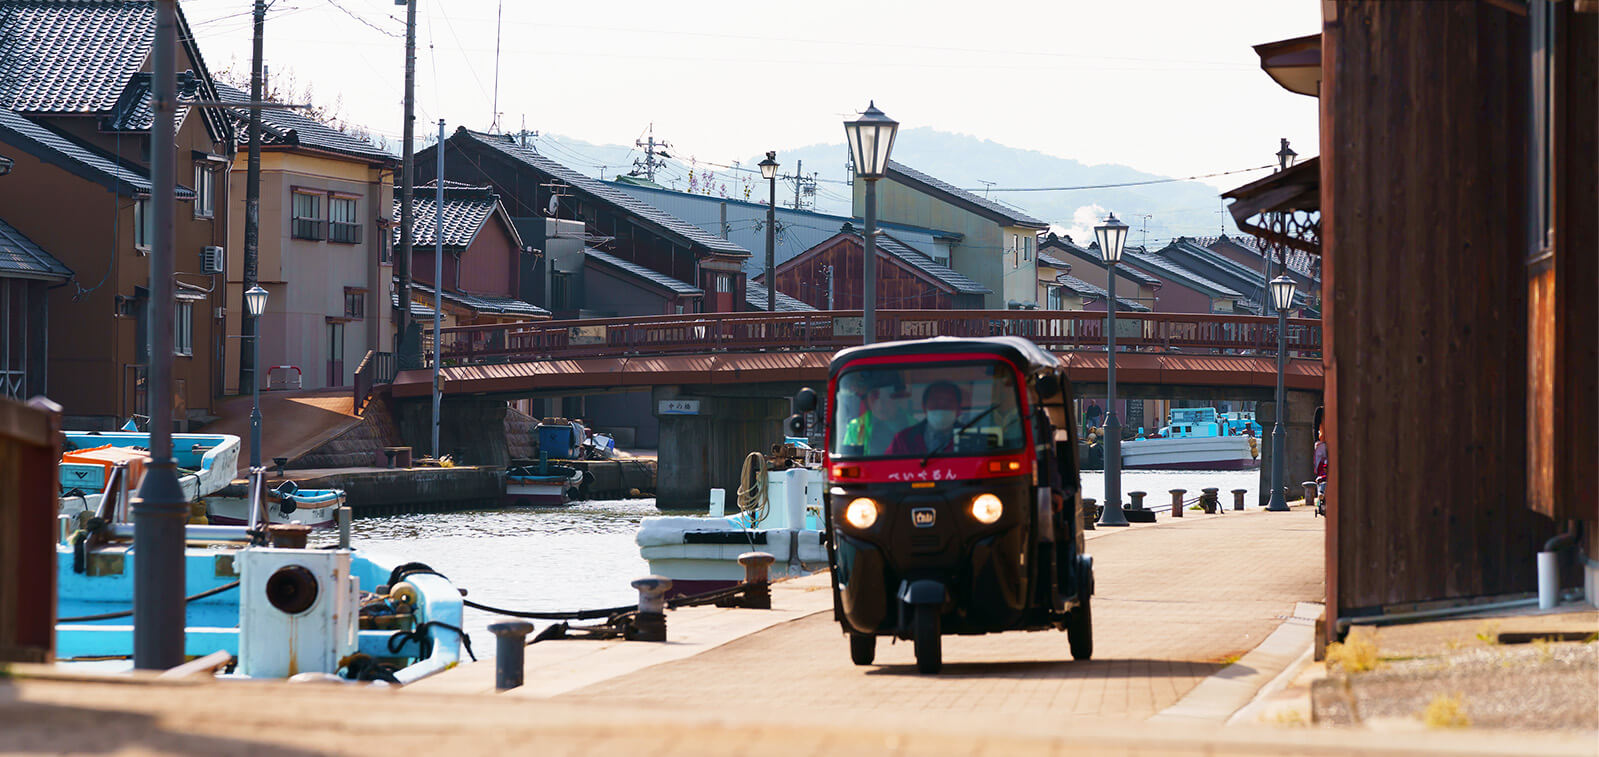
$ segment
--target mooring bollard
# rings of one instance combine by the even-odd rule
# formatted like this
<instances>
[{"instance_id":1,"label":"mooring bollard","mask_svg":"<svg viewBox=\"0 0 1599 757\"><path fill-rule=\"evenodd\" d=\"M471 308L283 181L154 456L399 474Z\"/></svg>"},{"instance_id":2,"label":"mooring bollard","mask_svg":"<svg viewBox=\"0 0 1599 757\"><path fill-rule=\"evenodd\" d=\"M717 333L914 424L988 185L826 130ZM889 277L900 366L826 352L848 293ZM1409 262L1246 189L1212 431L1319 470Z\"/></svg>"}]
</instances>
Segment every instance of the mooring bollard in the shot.
<instances>
[{"instance_id":1,"label":"mooring bollard","mask_svg":"<svg viewBox=\"0 0 1599 757\"><path fill-rule=\"evenodd\" d=\"M742 554L737 558L740 565L744 566L745 574L744 582L750 585L746 590L741 606L750 609L771 609L771 595L769 573L770 566L775 562L775 556L764 552L748 552Z\"/></svg>"},{"instance_id":2,"label":"mooring bollard","mask_svg":"<svg viewBox=\"0 0 1599 757\"><path fill-rule=\"evenodd\" d=\"M1082 508L1081 518L1082 516L1084 530L1096 530L1095 524L1098 518L1098 512L1096 506L1096 500L1092 498L1081 498Z\"/></svg>"},{"instance_id":3,"label":"mooring bollard","mask_svg":"<svg viewBox=\"0 0 1599 757\"><path fill-rule=\"evenodd\" d=\"M490 624L487 629L496 636L496 690L503 691L523 686L524 681L524 660L525 638L534 628L532 624L525 621L511 621Z\"/></svg>"},{"instance_id":4,"label":"mooring bollard","mask_svg":"<svg viewBox=\"0 0 1599 757\"><path fill-rule=\"evenodd\" d=\"M1148 494L1142 491L1127 492L1131 503L1123 508L1124 515L1131 523L1154 523L1156 516L1154 512L1145 508L1143 500Z\"/></svg>"},{"instance_id":5,"label":"mooring bollard","mask_svg":"<svg viewBox=\"0 0 1599 757\"><path fill-rule=\"evenodd\" d=\"M1245 497L1248 489L1239 488L1231 490L1234 496L1233 510L1237 511L1245 510Z\"/></svg>"},{"instance_id":6,"label":"mooring bollard","mask_svg":"<svg viewBox=\"0 0 1599 757\"><path fill-rule=\"evenodd\" d=\"M1143 501L1148 493L1141 491L1132 491L1127 494L1131 501L1128 509L1142 510L1144 507Z\"/></svg>"},{"instance_id":7,"label":"mooring bollard","mask_svg":"<svg viewBox=\"0 0 1599 757\"><path fill-rule=\"evenodd\" d=\"M1219 508L1219 487L1202 488L1202 494L1200 502L1203 510L1208 514L1214 514L1218 512Z\"/></svg>"},{"instance_id":8,"label":"mooring bollard","mask_svg":"<svg viewBox=\"0 0 1599 757\"><path fill-rule=\"evenodd\" d=\"M1169 491L1172 496L1172 517L1179 518L1184 517L1184 500L1186 493L1186 489L1173 489Z\"/></svg>"},{"instance_id":9,"label":"mooring bollard","mask_svg":"<svg viewBox=\"0 0 1599 757\"><path fill-rule=\"evenodd\" d=\"M1319 488L1317 482L1313 481L1303 481L1302 485L1304 493L1304 504L1314 506L1319 493Z\"/></svg>"},{"instance_id":10,"label":"mooring bollard","mask_svg":"<svg viewBox=\"0 0 1599 757\"><path fill-rule=\"evenodd\" d=\"M351 546L351 535L353 511L349 506L341 506L335 510L338 533L338 545L340 550L348 550Z\"/></svg>"},{"instance_id":11,"label":"mooring bollard","mask_svg":"<svg viewBox=\"0 0 1599 757\"><path fill-rule=\"evenodd\" d=\"M651 575L632 581L631 584L639 593L638 609L631 633L625 637L630 640L649 641L666 641L665 594L672 586L672 580L663 576Z\"/></svg>"}]
</instances>

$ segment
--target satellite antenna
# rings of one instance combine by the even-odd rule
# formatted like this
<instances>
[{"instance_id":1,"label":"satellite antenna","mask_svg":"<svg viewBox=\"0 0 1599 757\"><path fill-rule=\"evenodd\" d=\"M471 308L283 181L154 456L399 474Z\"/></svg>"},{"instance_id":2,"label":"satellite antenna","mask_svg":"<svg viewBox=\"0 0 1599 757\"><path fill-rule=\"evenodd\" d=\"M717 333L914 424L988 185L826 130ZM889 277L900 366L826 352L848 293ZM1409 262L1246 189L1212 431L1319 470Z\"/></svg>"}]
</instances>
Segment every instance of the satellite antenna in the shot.
<instances>
[{"instance_id":1,"label":"satellite antenna","mask_svg":"<svg viewBox=\"0 0 1599 757\"><path fill-rule=\"evenodd\" d=\"M552 193L547 208L547 214L552 217L557 216L559 208L559 195Z\"/></svg>"}]
</instances>

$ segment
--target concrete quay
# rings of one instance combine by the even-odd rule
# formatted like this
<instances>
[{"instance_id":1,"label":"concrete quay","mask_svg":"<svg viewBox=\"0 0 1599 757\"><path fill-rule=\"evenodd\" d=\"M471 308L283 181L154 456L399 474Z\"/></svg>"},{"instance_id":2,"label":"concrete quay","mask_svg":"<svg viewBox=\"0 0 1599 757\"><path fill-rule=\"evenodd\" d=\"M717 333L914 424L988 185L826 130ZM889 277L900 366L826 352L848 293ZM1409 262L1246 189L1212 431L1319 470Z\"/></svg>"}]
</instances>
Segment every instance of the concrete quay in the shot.
<instances>
[{"instance_id":1,"label":"concrete quay","mask_svg":"<svg viewBox=\"0 0 1599 757\"><path fill-rule=\"evenodd\" d=\"M917 676L908 644L880 644L877 666L851 665L845 640L832 619L826 574L776 584L771 611L695 607L669 612L668 643L556 641L528 646L524 688L494 695L492 662L465 665L402 690L275 683L159 682L147 678L69 682L58 676L0 678L0 751L49 752L320 754L402 749L409 753L513 751L576 755L1091 754L1149 755L1274 754L1594 754L1594 734L1483 730L1402 732L1275 726L1256 720L1225 725L1310 647L1305 617L1321 595L1322 523L1303 507L1287 513L1228 512L1090 533L1099 576L1095 601L1096 659L1071 662L1063 632L947 637L945 674Z\"/></svg>"}]
</instances>

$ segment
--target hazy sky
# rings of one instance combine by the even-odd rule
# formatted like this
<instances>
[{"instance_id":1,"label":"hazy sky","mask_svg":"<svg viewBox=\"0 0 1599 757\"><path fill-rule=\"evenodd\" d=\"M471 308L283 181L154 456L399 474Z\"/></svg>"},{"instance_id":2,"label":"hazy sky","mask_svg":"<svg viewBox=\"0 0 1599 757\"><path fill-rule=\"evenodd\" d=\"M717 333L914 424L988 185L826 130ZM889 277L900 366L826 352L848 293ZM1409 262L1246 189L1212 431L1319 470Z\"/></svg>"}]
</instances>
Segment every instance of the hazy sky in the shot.
<instances>
[{"instance_id":1,"label":"hazy sky","mask_svg":"<svg viewBox=\"0 0 1599 757\"><path fill-rule=\"evenodd\" d=\"M1174 177L1268 164L1280 137L1288 137L1304 158L1317 153L1316 102L1281 90L1261 71L1250 45L1318 32L1319 4L1313 0L990 0L978 3L870 0L636 2L632 1L420 0L418 15L418 132L436 129L436 121L488 130L494 119L497 11L502 13L497 92L501 130L532 129L600 143L630 144L653 121L655 134L673 141L678 157L724 162L747 159L766 150L842 141L841 122L872 100L900 123L968 134L1089 163L1118 163ZM274 78L292 72L325 105L340 97L346 116L394 139L401 133L404 7L389 0L274 0L267 17L265 57ZM211 69L249 68L251 0L182 0ZM1236 186L1249 176L1214 179L1215 186Z\"/></svg>"}]
</instances>

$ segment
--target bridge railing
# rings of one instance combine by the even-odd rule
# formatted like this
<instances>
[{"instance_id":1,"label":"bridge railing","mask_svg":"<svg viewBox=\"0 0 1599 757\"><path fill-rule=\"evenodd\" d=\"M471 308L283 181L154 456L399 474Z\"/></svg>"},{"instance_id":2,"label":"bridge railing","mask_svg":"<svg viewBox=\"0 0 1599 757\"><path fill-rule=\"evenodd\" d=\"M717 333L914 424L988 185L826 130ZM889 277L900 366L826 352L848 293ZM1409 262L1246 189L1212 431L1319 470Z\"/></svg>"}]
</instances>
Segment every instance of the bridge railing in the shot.
<instances>
[{"instance_id":1,"label":"bridge railing","mask_svg":"<svg viewBox=\"0 0 1599 757\"><path fill-rule=\"evenodd\" d=\"M441 355L446 365L534 360L761 351L832 351L862 343L861 311L812 311L769 313L709 313L451 327L442 330ZM1022 336L1055 351L1091 351L1105 348L1105 313L1087 311L895 310L878 312L877 341L946 336L959 337ZM1172 313L1118 313L1117 341L1122 350L1159 353L1276 355L1277 319L1273 317ZM1321 321L1290 318L1287 339L1290 356L1320 356L1322 341Z\"/></svg>"}]
</instances>

